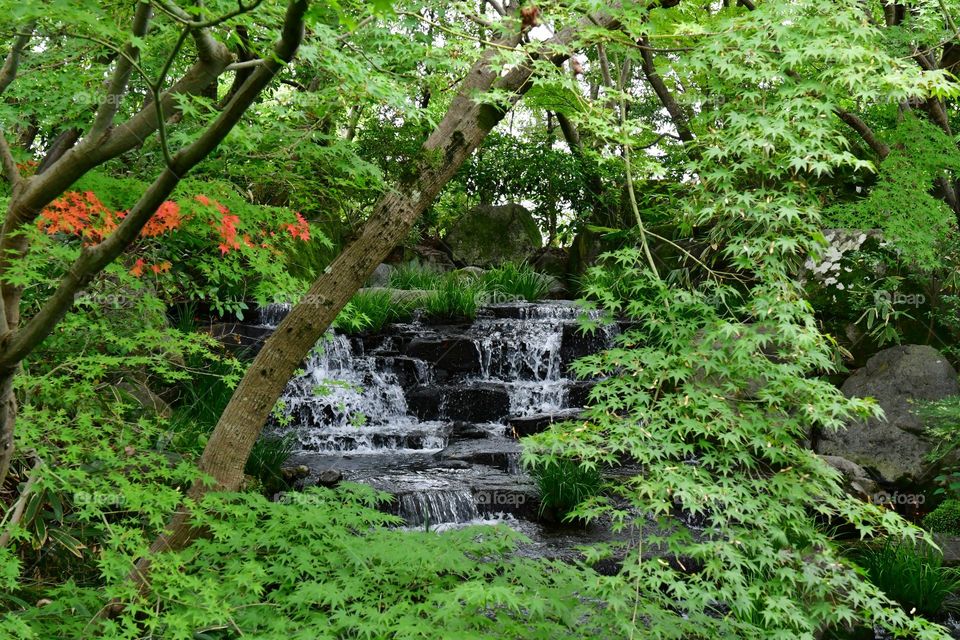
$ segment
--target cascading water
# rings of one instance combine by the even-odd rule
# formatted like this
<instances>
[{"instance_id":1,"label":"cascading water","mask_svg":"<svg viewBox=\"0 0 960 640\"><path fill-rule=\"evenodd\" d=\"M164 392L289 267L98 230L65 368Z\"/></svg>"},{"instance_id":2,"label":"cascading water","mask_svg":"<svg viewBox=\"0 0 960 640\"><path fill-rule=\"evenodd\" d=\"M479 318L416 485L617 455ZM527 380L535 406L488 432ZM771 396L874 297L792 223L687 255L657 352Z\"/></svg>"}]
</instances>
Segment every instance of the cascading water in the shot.
<instances>
[{"instance_id":1,"label":"cascading water","mask_svg":"<svg viewBox=\"0 0 960 640\"><path fill-rule=\"evenodd\" d=\"M572 397L577 384L566 371L571 359L599 349L610 342L613 330L585 339L577 331L581 309L567 302L496 304L482 309L477 320L470 325L438 326L419 322L390 325L377 335L352 338L330 331L309 356L301 372L290 381L281 399L287 419L273 426L274 430L295 433L300 447L295 460L318 472L333 468L341 471L346 479L370 484L397 496L396 511L412 526L464 522L505 511L520 515L535 512L536 489L519 467L519 445L513 437L519 419L542 428L556 415L569 414L577 404ZM289 307L274 305L261 310L261 325L276 327Z\"/></svg>"}]
</instances>

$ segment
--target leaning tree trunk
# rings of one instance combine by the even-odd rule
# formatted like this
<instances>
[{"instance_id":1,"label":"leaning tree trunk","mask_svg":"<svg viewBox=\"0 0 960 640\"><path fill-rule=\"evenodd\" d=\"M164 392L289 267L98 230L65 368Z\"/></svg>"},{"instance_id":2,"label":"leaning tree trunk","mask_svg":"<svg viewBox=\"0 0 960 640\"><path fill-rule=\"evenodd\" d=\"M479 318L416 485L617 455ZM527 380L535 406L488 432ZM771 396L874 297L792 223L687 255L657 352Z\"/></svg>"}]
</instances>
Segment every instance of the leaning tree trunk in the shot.
<instances>
[{"instance_id":1,"label":"leaning tree trunk","mask_svg":"<svg viewBox=\"0 0 960 640\"><path fill-rule=\"evenodd\" d=\"M243 477L243 469L254 444L290 377L345 305L387 255L407 235L412 226L486 136L503 119L509 107L499 107L476 101L476 94L493 89L510 95L510 107L531 87L532 65L518 64L505 74L493 63L498 50L490 48L472 68L442 121L422 146L409 177L379 200L357 239L351 242L310 288L303 300L294 306L266 342L240 382L207 443L199 468L213 479L213 485L194 485L189 496L198 501L208 490L238 490ZM189 511L181 508L164 533L153 542L151 552L182 549L200 532L191 526ZM563 30L545 44L544 50L562 51L571 45L581 27L615 27L614 19L605 15ZM130 578L146 589L150 558L141 559ZM569 54L553 54L548 60L561 65ZM519 34L502 44L515 47L521 39Z\"/></svg>"}]
</instances>

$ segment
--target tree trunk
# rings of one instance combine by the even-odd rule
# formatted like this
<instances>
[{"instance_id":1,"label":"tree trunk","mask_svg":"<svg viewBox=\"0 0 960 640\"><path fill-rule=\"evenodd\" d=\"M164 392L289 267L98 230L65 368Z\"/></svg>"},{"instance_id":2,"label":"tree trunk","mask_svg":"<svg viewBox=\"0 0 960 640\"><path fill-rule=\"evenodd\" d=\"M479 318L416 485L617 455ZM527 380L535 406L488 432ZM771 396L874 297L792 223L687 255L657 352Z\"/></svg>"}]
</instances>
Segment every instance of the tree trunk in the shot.
<instances>
[{"instance_id":1,"label":"tree trunk","mask_svg":"<svg viewBox=\"0 0 960 640\"><path fill-rule=\"evenodd\" d=\"M321 275L270 336L240 382L206 445L199 468L214 480L213 486L194 485L189 496L198 501L208 490L238 490L242 479L244 466L254 444L289 379L338 314L383 259L407 235L411 227L487 135L504 117L508 110L475 101L476 94L493 89L510 94L511 107L530 87L532 67L520 63L501 76L501 68L492 64L500 51L491 47L471 69L442 121L423 145L409 176L378 202L359 235ZM154 541L150 552L182 549L200 532L190 526L189 513L180 509L165 532ZM581 27L613 27L616 21L606 16L585 21L576 27L564 29L546 44L548 50L566 50ZM141 559L130 578L146 589L150 558ZM520 41L520 33L502 41L501 46L516 46ZM562 64L569 55L565 53L549 57L554 64Z\"/></svg>"},{"instance_id":2,"label":"tree trunk","mask_svg":"<svg viewBox=\"0 0 960 640\"><path fill-rule=\"evenodd\" d=\"M0 375L0 482L7 477L14 452L14 443L15 423L17 408L13 385L16 370L14 369Z\"/></svg>"}]
</instances>

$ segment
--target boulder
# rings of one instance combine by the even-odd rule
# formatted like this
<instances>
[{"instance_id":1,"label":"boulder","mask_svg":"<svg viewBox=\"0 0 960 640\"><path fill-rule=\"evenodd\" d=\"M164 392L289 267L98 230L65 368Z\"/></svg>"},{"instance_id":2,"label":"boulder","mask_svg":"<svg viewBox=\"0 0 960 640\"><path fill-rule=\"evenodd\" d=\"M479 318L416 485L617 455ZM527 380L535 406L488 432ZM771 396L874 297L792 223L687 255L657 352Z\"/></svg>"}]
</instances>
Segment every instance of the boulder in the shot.
<instances>
[{"instance_id":1,"label":"boulder","mask_svg":"<svg viewBox=\"0 0 960 640\"><path fill-rule=\"evenodd\" d=\"M500 206L480 205L466 212L451 228L444 239L451 250L454 260L462 264L483 266L500 265L506 262L522 262L542 246L542 237L532 214L520 204L511 203Z\"/></svg>"},{"instance_id":2,"label":"boulder","mask_svg":"<svg viewBox=\"0 0 960 640\"><path fill-rule=\"evenodd\" d=\"M928 483L939 470L925 459L935 444L924 435L926 427L913 412L916 401L934 401L960 393L956 371L938 351L926 345L902 345L881 351L869 359L864 367L858 370L845 381L840 390L848 397L874 397L885 412L885 420L872 419L853 422L840 431L822 434L817 450L822 454L840 456L873 472L883 481L901 485L922 485Z\"/></svg>"},{"instance_id":3,"label":"boulder","mask_svg":"<svg viewBox=\"0 0 960 640\"><path fill-rule=\"evenodd\" d=\"M392 266L387 264L381 263L376 268L367 281L366 286L371 287L389 287L391 276L394 270Z\"/></svg>"},{"instance_id":4,"label":"boulder","mask_svg":"<svg viewBox=\"0 0 960 640\"><path fill-rule=\"evenodd\" d=\"M334 469L328 469L318 473L316 485L330 488L337 487L343 479L343 475L341 471Z\"/></svg>"},{"instance_id":5,"label":"boulder","mask_svg":"<svg viewBox=\"0 0 960 640\"><path fill-rule=\"evenodd\" d=\"M879 488L877 484L869 475L863 467L844 458L837 456L823 455L821 459L842 474L845 491L851 495L865 500L872 501L874 496L878 493Z\"/></svg>"},{"instance_id":6,"label":"boulder","mask_svg":"<svg viewBox=\"0 0 960 640\"><path fill-rule=\"evenodd\" d=\"M521 451L520 444L513 441L500 439L498 440L466 440L452 443L442 450L434 454L435 459L439 461L458 461L494 467L507 473L515 463Z\"/></svg>"},{"instance_id":7,"label":"boulder","mask_svg":"<svg viewBox=\"0 0 960 640\"><path fill-rule=\"evenodd\" d=\"M480 440L490 438L492 434L490 430L474 423L461 421L454 421L447 426L447 440L449 444L465 440Z\"/></svg>"}]
</instances>

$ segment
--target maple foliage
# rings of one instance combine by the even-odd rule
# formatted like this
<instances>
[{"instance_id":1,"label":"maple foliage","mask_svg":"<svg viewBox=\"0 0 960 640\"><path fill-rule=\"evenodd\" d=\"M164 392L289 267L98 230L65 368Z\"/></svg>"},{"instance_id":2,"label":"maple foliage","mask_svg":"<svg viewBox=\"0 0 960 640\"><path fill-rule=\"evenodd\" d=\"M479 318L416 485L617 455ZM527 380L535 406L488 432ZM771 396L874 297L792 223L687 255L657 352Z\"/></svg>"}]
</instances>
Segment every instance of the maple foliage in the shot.
<instances>
[{"instance_id":1,"label":"maple foliage","mask_svg":"<svg viewBox=\"0 0 960 640\"><path fill-rule=\"evenodd\" d=\"M268 229L259 229L257 241L248 233L240 233L241 218L222 203L203 194L197 194L192 199L199 207L191 203L189 213L176 201L164 201L141 230L139 236L142 241L184 230L188 221L206 219L213 234L209 243L216 246L222 256L242 248L264 250L276 253L276 232ZM68 191L42 211L37 222L38 229L49 235L62 234L79 236L86 245L99 243L112 233L127 215L127 211L110 209L93 191ZM294 222L280 224L281 229L288 231L293 241L310 241L310 224L300 213L294 212ZM149 271L157 274L169 272L173 266L170 259L152 263L139 256L130 270L131 274L138 277ZM197 232L201 227L190 227L190 232Z\"/></svg>"}]
</instances>

